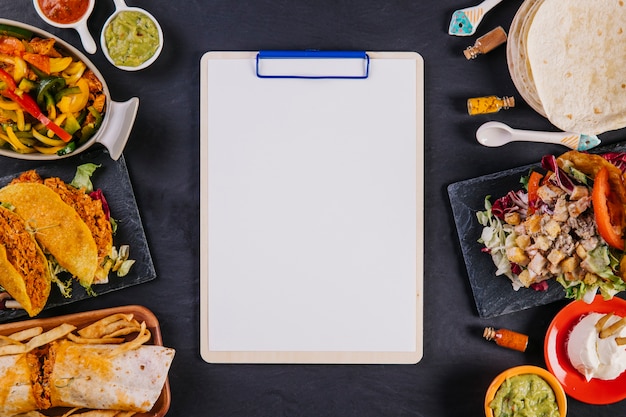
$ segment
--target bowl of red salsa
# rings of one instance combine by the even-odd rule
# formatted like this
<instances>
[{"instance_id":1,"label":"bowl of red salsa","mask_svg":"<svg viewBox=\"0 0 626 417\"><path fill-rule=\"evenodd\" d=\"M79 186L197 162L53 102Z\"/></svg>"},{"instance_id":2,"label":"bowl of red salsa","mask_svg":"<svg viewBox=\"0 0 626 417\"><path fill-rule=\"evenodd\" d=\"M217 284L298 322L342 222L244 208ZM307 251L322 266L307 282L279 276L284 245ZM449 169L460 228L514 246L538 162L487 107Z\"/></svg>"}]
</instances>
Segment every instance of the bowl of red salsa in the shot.
<instances>
[{"instance_id":1,"label":"bowl of red salsa","mask_svg":"<svg viewBox=\"0 0 626 417\"><path fill-rule=\"evenodd\" d=\"M70 28L74 29L79 33L83 46L87 52L92 54L96 52L97 48L96 44L87 27L87 21L93 10L95 4L95 0L33 0L34 7L41 18L50 25L61 28Z\"/></svg>"}]
</instances>

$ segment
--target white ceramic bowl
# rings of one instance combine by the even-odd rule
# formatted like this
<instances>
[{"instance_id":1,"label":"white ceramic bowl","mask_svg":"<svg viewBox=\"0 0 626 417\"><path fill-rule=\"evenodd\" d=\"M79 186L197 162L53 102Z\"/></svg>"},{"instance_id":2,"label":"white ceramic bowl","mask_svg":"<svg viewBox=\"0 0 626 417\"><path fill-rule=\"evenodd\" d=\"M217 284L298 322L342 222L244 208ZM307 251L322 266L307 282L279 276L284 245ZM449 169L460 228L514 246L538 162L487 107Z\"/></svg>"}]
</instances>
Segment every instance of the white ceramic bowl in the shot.
<instances>
[{"instance_id":1,"label":"white ceramic bowl","mask_svg":"<svg viewBox=\"0 0 626 417\"><path fill-rule=\"evenodd\" d=\"M55 160L72 156L84 151L97 143L104 145L108 150L112 159L117 160L121 155L131 132L136 116L139 104L139 99L134 97L124 102L112 101L109 89L103 76L91 61L77 49L68 43L41 29L16 21L5 19L0 19L0 24L8 25L27 30L43 38L54 38L57 45L70 55L74 56L84 62L89 69L93 71L101 82L106 99L105 107L106 109L101 126L91 138L70 153L62 156L37 153L22 154L6 148L0 148L0 155L18 159L33 160Z\"/></svg>"},{"instance_id":2,"label":"white ceramic bowl","mask_svg":"<svg viewBox=\"0 0 626 417\"><path fill-rule=\"evenodd\" d=\"M33 0L34 6L41 19L50 25L60 28L68 28L75 29L78 33L81 39L81 41L86 52L93 54L97 51L97 46L87 27L87 21L93 10L95 4L95 0L88 0L88 6L86 11L81 18L74 22L65 24L57 22L48 18L42 10L38 0Z\"/></svg>"},{"instance_id":3,"label":"white ceramic bowl","mask_svg":"<svg viewBox=\"0 0 626 417\"><path fill-rule=\"evenodd\" d=\"M162 50L164 42L162 29L159 23L155 17L144 9L136 7L128 7L123 0L114 0L116 10L106 21L102 29L100 40L102 51L109 62L120 69L128 71L137 71L148 67L156 61ZM159 38L159 44L154 54L148 59L139 65L135 66L129 66L117 65L112 57L110 56L105 37L105 32L107 28L115 18L124 12L138 12L148 17L155 24Z\"/></svg>"}]
</instances>

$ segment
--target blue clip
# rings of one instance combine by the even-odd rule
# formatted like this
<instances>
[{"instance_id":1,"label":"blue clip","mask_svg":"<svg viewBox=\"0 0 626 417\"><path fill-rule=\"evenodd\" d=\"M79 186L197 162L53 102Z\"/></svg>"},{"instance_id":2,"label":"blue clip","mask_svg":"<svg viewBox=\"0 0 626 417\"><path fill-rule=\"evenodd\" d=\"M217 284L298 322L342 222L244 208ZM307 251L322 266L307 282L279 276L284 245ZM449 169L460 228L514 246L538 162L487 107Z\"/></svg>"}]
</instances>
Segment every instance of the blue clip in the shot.
<instances>
[{"instance_id":1,"label":"blue clip","mask_svg":"<svg viewBox=\"0 0 626 417\"><path fill-rule=\"evenodd\" d=\"M284 51L276 50L270 51L258 51L256 58L256 75L260 78L294 78L317 79L364 79L369 77L369 67L370 59L368 54L363 51L320 51L316 50L298 51ZM280 74L263 74L260 68L261 60L282 59L288 60L309 59L359 59L365 62L362 73L353 75L347 74L321 74L309 75L292 73Z\"/></svg>"}]
</instances>

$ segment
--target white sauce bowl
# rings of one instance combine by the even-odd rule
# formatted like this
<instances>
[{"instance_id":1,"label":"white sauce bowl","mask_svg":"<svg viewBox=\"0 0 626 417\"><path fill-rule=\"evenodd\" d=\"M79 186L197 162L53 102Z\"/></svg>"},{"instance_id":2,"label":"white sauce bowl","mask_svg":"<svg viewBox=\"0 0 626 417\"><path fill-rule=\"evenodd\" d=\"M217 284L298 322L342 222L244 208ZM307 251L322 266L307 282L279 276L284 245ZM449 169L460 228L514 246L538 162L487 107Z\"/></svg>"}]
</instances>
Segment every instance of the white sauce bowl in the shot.
<instances>
[{"instance_id":1,"label":"white sauce bowl","mask_svg":"<svg viewBox=\"0 0 626 417\"><path fill-rule=\"evenodd\" d=\"M79 35L84 48L87 53L94 54L97 50L97 46L87 27L87 21L93 10L95 4L95 0L88 0L88 7L86 11L80 19L74 22L65 24L54 21L48 18L40 7L39 0L33 0L33 3L36 10L41 19L45 21L49 25L60 28L68 28L75 29Z\"/></svg>"},{"instance_id":2,"label":"white sauce bowl","mask_svg":"<svg viewBox=\"0 0 626 417\"><path fill-rule=\"evenodd\" d=\"M148 67L153 63L154 63L160 54L164 44L162 28L155 17L144 9L136 7L128 7L123 0L114 0L116 10L106 21L101 32L100 41L102 50L107 60L117 68L128 71L137 71ZM115 18L117 18L122 12L138 12L148 17L155 25L158 33L159 43L155 53L147 60L137 66L127 66L117 65L112 57L110 56L105 37L105 33L107 28Z\"/></svg>"}]
</instances>

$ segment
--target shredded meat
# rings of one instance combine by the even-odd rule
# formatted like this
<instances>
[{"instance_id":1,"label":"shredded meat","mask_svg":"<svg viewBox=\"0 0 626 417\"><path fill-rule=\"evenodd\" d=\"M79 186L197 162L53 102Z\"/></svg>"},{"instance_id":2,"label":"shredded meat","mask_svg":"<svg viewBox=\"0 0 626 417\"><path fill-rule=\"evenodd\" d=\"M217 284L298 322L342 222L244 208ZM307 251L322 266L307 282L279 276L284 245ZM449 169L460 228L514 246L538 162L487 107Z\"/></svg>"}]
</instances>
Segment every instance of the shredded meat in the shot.
<instances>
[{"instance_id":1,"label":"shredded meat","mask_svg":"<svg viewBox=\"0 0 626 417\"><path fill-rule=\"evenodd\" d=\"M49 274L47 260L43 257L37 244L27 229L24 220L17 214L3 207L0 207L0 236L2 236L2 243L5 247L8 261L20 274L24 281L27 293L33 306L42 306L47 300L47 284L49 280Z\"/></svg>"},{"instance_id":2,"label":"shredded meat","mask_svg":"<svg viewBox=\"0 0 626 417\"><path fill-rule=\"evenodd\" d=\"M110 222L107 218L103 210L101 201L93 199L86 193L72 186L67 184L59 178L53 177L44 179L34 170L24 172L11 183L32 182L42 183L56 192L64 202L74 208L80 217L85 223L91 232L97 245L100 264L110 253L112 242L112 231Z\"/></svg>"},{"instance_id":3,"label":"shredded meat","mask_svg":"<svg viewBox=\"0 0 626 417\"><path fill-rule=\"evenodd\" d=\"M89 195L78 189L67 184L57 177L44 179L44 184L55 191L65 203L73 207L81 218L86 224L92 233L97 245L99 258L109 255L106 248L110 248L112 241L112 234L111 225L104 213L101 201L92 199Z\"/></svg>"},{"instance_id":4,"label":"shredded meat","mask_svg":"<svg viewBox=\"0 0 626 417\"><path fill-rule=\"evenodd\" d=\"M42 183L43 185L43 180L35 170L30 170L24 172L18 177L12 180L10 184L19 183L29 182L38 183Z\"/></svg>"},{"instance_id":5,"label":"shredded meat","mask_svg":"<svg viewBox=\"0 0 626 417\"><path fill-rule=\"evenodd\" d=\"M49 349L49 343L32 351L27 354L27 360L32 371L31 374L32 387L35 400L39 409L47 409L51 407L50 394L48 387L47 377L51 371L54 361L53 354L47 354L52 349Z\"/></svg>"}]
</instances>

